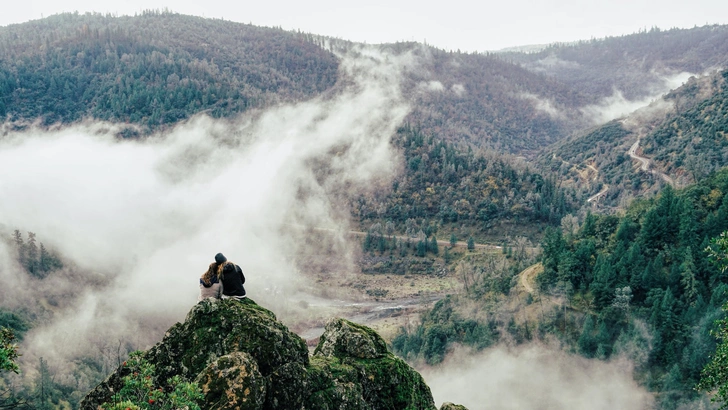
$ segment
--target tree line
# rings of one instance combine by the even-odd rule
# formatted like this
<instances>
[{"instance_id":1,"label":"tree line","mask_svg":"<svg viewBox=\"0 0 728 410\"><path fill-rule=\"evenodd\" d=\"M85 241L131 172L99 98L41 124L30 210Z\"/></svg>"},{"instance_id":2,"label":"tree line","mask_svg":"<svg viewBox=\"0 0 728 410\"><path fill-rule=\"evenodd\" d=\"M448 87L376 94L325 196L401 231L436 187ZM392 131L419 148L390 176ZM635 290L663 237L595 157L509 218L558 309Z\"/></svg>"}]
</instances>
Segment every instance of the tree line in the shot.
<instances>
[{"instance_id":1,"label":"tree line","mask_svg":"<svg viewBox=\"0 0 728 410\"><path fill-rule=\"evenodd\" d=\"M562 291L567 295L578 319L573 323L577 328L571 339L579 352L585 356L605 359L625 351L625 346L641 346L647 357L636 369L649 388L659 392L664 405L694 398L694 387L717 344L711 333L714 321L724 315L720 307L728 300L728 275L711 262L704 251L712 248L711 240L728 228L728 170L722 170L702 182L679 191L666 186L656 198L636 201L629 207L624 216L588 214L579 228L574 230L548 229L542 242L544 271L537 279L543 291ZM561 336L570 339L565 331Z\"/></svg>"}]
</instances>

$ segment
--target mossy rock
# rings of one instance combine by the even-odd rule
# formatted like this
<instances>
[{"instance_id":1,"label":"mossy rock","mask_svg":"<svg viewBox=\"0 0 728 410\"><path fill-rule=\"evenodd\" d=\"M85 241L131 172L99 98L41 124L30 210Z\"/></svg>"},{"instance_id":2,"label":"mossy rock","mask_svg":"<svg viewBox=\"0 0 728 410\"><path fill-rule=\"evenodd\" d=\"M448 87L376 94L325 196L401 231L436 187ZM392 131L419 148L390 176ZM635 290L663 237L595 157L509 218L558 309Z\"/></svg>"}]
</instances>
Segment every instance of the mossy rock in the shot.
<instances>
[{"instance_id":1,"label":"mossy rock","mask_svg":"<svg viewBox=\"0 0 728 410\"><path fill-rule=\"evenodd\" d=\"M184 323L177 323L167 331L162 341L145 353L144 358L155 366L155 375L158 383L164 383L173 376L179 375L186 381L193 381L209 365L221 357L237 352L245 352L254 360L261 375L266 378L277 368L290 363L298 363L305 368L309 362L308 350L304 340L288 330L286 326L278 321L272 312L258 305L251 298L240 300L229 299L225 300L205 299L193 307L188 314ZM111 375L84 398L79 408L83 409L96 410L97 406L110 400L111 396L120 390L122 384L120 370Z\"/></svg>"},{"instance_id":2,"label":"mossy rock","mask_svg":"<svg viewBox=\"0 0 728 410\"><path fill-rule=\"evenodd\" d=\"M388 352L386 344L382 338L376 332L369 328L349 321L341 318L329 320L325 326L325 330L314 352L314 355L341 358L350 357L362 359L372 359L386 356Z\"/></svg>"},{"instance_id":3,"label":"mossy rock","mask_svg":"<svg viewBox=\"0 0 728 410\"><path fill-rule=\"evenodd\" d=\"M372 409L363 399L363 392L359 380L359 372L352 366L342 364L340 359L331 357L313 356L308 369L309 395L306 401L306 409L333 410L345 410Z\"/></svg>"},{"instance_id":4,"label":"mossy rock","mask_svg":"<svg viewBox=\"0 0 728 410\"><path fill-rule=\"evenodd\" d=\"M324 395L327 400L333 403L337 400L347 403L338 402L339 408L406 409L436 409L430 390L419 373L406 363L389 352L383 339L378 334L368 327L356 324L344 319L334 319L327 323L324 332L314 353L315 362L309 367L312 380L313 395ZM328 385L316 384L324 380L323 375L330 375L332 380ZM357 407L361 402L365 407ZM353 395L361 394L360 398Z\"/></svg>"},{"instance_id":5,"label":"mossy rock","mask_svg":"<svg viewBox=\"0 0 728 410\"><path fill-rule=\"evenodd\" d=\"M155 368L155 378L159 384L176 375L199 384L205 395L203 408L217 409L356 410L436 410L429 388L419 374L403 361L389 352L383 339L371 329L343 319L335 319L328 323L313 356L309 358L305 342L276 320L275 315L249 299L240 301L207 299L194 306L183 323L174 325L157 345L143 355ZM81 409L95 410L121 388L123 367L85 397Z\"/></svg>"},{"instance_id":6,"label":"mossy rock","mask_svg":"<svg viewBox=\"0 0 728 410\"><path fill-rule=\"evenodd\" d=\"M309 376L307 370L301 363L295 362L280 367L271 373L268 378L268 385L265 408L273 410L292 410L304 408L305 399L308 395Z\"/></svg>"},{"instance_id":7,"label":"mossy rock","mask_svg":"<svg viewBox=\"0 0 728 410\"><path fill-rule=\"evenodd\" d=\"M440 410L469 410L464 406L455 404L448 402L444 402L440 408Z\"/></svg>"},{"instance_id":8,"label":"mossy rock","mask_svg":"<svg viewBox=\"0 0 728 410\"><path fill-rule=\"evenodd\" d=\"M286 326L279 322L271 311L261 307L248 298L239 301L232 299L223 300L207 299L200 302L189 312L184 323L177 324L168 331L162 341L151 349L145 356L152 363L156 365L158 377L163 380L178 374L189 380L194 379L207 365L218 357L237 351L246 352L254 358L262 375L267 377L273 370L287 363L298 362L305 366L308 362L308 351L304 340L288 330Z\"/></svg>"},{"instance_id":9,"label":"mossy rock","mask_svg":"<svg viewBox=\"0 0 728 410\"><path fill-rule=\"evenodd\" d=\"M266 379L262 376L254 359L249 354L242 352L236 352L218 358L208 366L200 373L195 381L200 387L204 395L204 399L201 407L208 409L231 410L256 410L263 409L266 396Z\"/></svg>"}]
</instances>

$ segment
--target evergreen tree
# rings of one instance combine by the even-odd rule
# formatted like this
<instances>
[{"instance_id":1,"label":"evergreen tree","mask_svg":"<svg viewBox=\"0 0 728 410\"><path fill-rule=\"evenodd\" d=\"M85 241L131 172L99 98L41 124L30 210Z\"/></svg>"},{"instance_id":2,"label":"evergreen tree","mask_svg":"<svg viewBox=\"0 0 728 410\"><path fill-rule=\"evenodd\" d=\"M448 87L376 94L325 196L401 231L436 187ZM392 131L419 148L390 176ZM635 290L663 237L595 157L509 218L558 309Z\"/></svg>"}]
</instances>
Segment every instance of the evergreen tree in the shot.
<instances>
[{"instance_id":1,"label":"evergreen tree","mask_svg":"<svg viewBox=\"0 0 728 410\"><path fill-rule=\"evenodd\" d=\"M593 357L596 351L597 347L597 342L593 334L595 330L594 319L592 315L587 315L582 329L581 335L578 340L578 348L580 353L586 357Z\"/></svg>"},{"instance_id":2,"label":"evergreen tree","mask_svg":"<svg viewBox=\"0 0 728 410\"><path fill-rule=\"evenodd\" d=\"M691 248L689 246L684 250L683 262L680 266L681 276L680 282L683 293L683 297L687 305L694 306L698 296L697 281L695 272L696 270L693 260Z\"/></svg>"},{"instance_id":3,"label":"evergreen tree","mask_svg":"<svg viewBox=\"0 0 728 410\"><path fill-rule=\"evenodd\" d=\"M417 242L416 247L416 255L420 257L424 257L426 255L427 249L427 244L426 240L421 240Z\"/></svg>"},{"instance_id":4,"label":"evergreen tree","mask_svg":"<svg viewBox=\"0 0 728 410\"><path fill-rule=\"evenodd\" d=\"M28 239L26 257L26 269L32 274L38 276L40 273L38 268L39 262L38 256L39 252L38 247L36 243L36 235L32 232L28 232Z\"/></svg>"},{"instance_id":5,"label":"evergreen tree","mask_svg":"<svg viewBox=\"0 0 728 410\"><path fill-rule=\"evenodd\" d=\"M430 241L429 246L430 249L429 250L436 255L440 254L439 253L439 248L437 240L435 236L433 235Z\"/></svg>"}]
</instances>

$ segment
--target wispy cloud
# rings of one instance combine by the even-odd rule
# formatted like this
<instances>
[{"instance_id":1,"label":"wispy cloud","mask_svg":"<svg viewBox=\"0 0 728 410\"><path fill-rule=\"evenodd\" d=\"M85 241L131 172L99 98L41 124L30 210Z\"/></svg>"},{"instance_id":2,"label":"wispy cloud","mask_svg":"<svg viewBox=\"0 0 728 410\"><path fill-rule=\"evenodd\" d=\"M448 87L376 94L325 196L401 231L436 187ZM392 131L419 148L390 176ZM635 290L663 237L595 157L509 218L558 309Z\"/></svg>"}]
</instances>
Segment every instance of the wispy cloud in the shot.
<instances>
[{"instance_id":1,"label":"wispy cloud","mask_svg":"<svg viewBox=\"0 0 728 410\"><path fill-rule=\"evenodd\" d=\"M0 245L0 291L3 307L32 309L40 298L60 299L51 321L38 323L28 334L22 347L26 362L42 356L54 363L64 363L109 344L128 342L140 348L157 341L165 329L182 318L196 301L198 278L219 251L242 266L249 281L245 284L252 298L285 315L298 294L311 285L304 282L294 258L309 246L291 225L346 227L348 221L337 198L362 191L391 177L397 158L389 140L410 109L400 95L400 72L410 64L411 56L387 56L370 47L352 50L341 64L342 87L328 96L274 108L229 121L200 116L163 133L137 140L117 140L117 126L103 123L85 123L54 130L37 128L8 134L0 139L0 222L10 229L36 232L45 245L58 251L75 266L41 281L24 277L6 244ZM347 247L342 234L340 246Z\"/></svg>"}]
</instances>

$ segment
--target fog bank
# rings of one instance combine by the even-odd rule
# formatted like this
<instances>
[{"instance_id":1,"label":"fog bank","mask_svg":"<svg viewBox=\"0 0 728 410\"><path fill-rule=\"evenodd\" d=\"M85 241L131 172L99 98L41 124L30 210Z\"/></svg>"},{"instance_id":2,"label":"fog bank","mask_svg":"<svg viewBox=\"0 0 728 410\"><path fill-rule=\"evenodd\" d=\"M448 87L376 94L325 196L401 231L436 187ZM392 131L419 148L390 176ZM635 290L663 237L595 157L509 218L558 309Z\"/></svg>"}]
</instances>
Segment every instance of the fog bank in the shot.
<instances>
[{"instance_id":1,"label":"fog bank","mask_svg":"<svg viewBox=\"0 0 728 410\"><path fill-rule=\"evenodd\" d=\"M605 362L597 360L591 360L569 354L559 350L538 345L530 345L512 349L498 347L473 355L461 351L449 356L441 366L421 371L432 391L437 405L447 400L473 409L486 410L492 409L545 410L577 409L584 410L639 410L651 408L653 397L632 379L632 367L628 361Z\"/></svg>"},{"instance_id":2,"label":"fog bank","mask_svg":"<svg viewBox=\"0 0 728 410\"><path fill-rule=\"evenodd\" d=\"M411 64L409 55L394 57L364 47L345 56L341 65L341 85L328 95L300 103L283 105L232 120L217 120L201 115L168 131L137 140L119 140L117 124L84 123L53 130L37 128L4 134L0 139L0 225L8 235L14 229L36 232L40 241L63 256L71 267L40 280L28 277L16 263L14 249L0 241L0 307L29 310L53 320L38 321L21 346L23 363L36 363L39 355L59 369L72 358L100 351L111 345L127 345L142 349L159 340L164 329L182 319L198 298L198 279L218 251L243 267L249 296L284 317L289 304L312 287L300 274L294 256L308 251L295 226L323 226L345 230L349 224L341 199L389 180L398 159L389 141L409 109L400 94L399 74ZM350 256L344 234L334 239L344 263ZM38 306L39 300L55 299L56 305Z\"/></svg>"}]
</instances>

